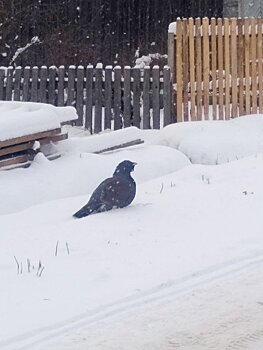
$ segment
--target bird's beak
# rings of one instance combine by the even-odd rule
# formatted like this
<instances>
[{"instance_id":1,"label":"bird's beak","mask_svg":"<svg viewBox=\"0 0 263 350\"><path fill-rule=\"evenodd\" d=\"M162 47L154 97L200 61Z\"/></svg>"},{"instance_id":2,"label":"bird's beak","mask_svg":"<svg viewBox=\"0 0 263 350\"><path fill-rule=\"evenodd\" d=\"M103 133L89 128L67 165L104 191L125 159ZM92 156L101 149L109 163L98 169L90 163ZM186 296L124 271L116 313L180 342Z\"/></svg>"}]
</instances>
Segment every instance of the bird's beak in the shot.
<instances>
[{"instance_id":1,"label":"bird's beak","mask_svg":"<svg viewBox=\"0 0 263 350\"><path fill-rule=\"evenodd\" d=\"M134 167L136 165L138 164L135 162L133 162Z\"/></svg>"}]
</instances>

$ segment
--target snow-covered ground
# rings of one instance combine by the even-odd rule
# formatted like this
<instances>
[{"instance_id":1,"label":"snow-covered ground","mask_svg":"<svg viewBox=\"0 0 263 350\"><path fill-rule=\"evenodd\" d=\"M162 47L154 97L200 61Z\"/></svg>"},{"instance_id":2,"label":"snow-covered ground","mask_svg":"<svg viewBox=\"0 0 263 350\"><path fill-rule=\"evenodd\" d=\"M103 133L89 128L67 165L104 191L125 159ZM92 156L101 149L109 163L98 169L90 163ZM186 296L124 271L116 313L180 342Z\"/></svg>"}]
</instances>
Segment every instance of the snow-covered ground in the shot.
<instances>
[{"instance_id":1,"label":"snow-covered ground","mask_svg":"<svg viewBox=\"0 0 263 350\"><path fill-rule=\"evenodd\" d=\"M244 117L226 122L208 121L171 125L159 131L142 131L135 128L91 136L79 129L68 129L72 136L54 148L63 154L60 159L49 161L40 153L30 168L0 172L0 280L0 350L30 349L34 350L133 349L221 349L261 349L263 345L263 271L263 225L262 214L263 192L263 115ZM129 207L91 216L78 220L71 215L85 203L96 186L105 178L112 174L117 164L125 158L139 163L133 174L138 186L135 200ZM115 144L139 138L144 139L144 144L100 155L91 153Z\"/></svg>"}]
</instances>

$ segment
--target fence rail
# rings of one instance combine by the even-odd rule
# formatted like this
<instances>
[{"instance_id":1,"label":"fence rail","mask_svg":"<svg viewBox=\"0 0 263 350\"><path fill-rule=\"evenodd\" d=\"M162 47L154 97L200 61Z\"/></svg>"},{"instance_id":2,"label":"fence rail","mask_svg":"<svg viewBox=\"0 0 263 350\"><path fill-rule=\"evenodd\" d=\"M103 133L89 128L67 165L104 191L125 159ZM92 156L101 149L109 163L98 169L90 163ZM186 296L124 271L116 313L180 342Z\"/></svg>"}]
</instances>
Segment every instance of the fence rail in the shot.
<instances>
[{"instance_id":1,"label":"fence rail","mask_svg":"<svg viewBox=\"0 0 263 350\"><path fill-rule=\"evenodd\" d=\"M191 19L178 20L170 26L168 62L172 70L176 105L177 121L209 119L212 115L213 119L227 119L258 112L263 114L263 52L262 44L263 18L227 19L216 18Z\"/></svg>"},{"instance_id":2,"label":"fence rail","mask_svg":"<svg viewBox=\"0 0 263 350\"><path fill-rule=\"evenodd\" d=\"M97 133L105 129L118 129L132 125L142 128L159 128L175 121L171 99L172 89L170 68L166 66L161 73L158 65L152 68L146 67L144 69L127 67L122 68L118 66L114 67L108 66L104 69L100 64L95 67L71 66L66 69L64 66L58 67L28 67L22 68L0 67L0 100L29 101L47 103L59 106L70 105L76 108L78 115L77 125L83 126L91 132Z\"/></svg>"}]
</instances>

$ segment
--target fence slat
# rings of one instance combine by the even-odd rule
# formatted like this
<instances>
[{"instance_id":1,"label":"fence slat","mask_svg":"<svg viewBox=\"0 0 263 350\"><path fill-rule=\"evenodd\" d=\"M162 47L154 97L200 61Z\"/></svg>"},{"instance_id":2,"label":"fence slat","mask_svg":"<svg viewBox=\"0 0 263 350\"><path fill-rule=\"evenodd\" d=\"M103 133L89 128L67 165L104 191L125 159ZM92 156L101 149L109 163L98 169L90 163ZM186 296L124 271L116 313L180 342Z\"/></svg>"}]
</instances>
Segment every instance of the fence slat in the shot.
<instances>
[{"instance_id":1,"label":"fence slat","mask_svg":"<svg viewBox=\"0 0 263 350\"><path fill-rule=\"evenodd\" d=\"M257 82L257 62L256 41L256 21L253 17L253 19L251 19L251 70L252 90L252 113L255 114L257 113Z\"/></svg>"},{"instance_id":2,"label":"fence slat","mask_svg":"<svg viewBox=\"0 0 263 350\"><path fill-rule=\"evenodd\" d=\"M259 18L258 21L258 32L257 41L258 61L258 78L259 98L259 113L263 113L263 92L262 94L263 88L263 70L262 63L263 65L262 58L262 39L263 41L262 32L262 28L263 22L261 18Z\"/></svg>"},{"instance_id":3,"label":"fence slat","mask_svg":"<svg viewBox=\"0 0 263 350\"><path fill-rule=\"evenodd\" d=\"M29 101L29 84L31 72L31 68L27 66L24 69L23 85L22 94L22 101Z\"/></svg>"},{"instance_id":4,"label":"fence slat","mask_svg":"<svg viewBox=\"0 0 263 350\"><path fill-rule=\"evenodd\" d=\"M112 74L113 74L112 70L112 66L106 66L105 69L105 107L104 124L104 128L107 129L111 129L112 109L112 94L113 90L112 83Z\"/></svg>"},{"instance_id":5,"label":"fence slat","mask_svg":"<svg viewBox=\"0 0 263 350\"><path fill-rule=\"evenodd\" d=\"M4 81L6 72L5 68L0 68L0 100L4 100L5 99L4 90Z\"/></svg>"},{"instance_id":6,"label":"fence slat","mask_svg":"<svg viewBox=\"0 0 263 350\"><path fill-rule=\"evenodd\" d=\"M121 68L120 66L116 66L114 69L114 130L117 130L122 128L122 120L121 101Z\"/></svg>"},{"instance_id":7,"label":"fence slat","mask_svg":"<svg viewBox=\"0 0 263 350\"><path fill-rule=\"evenodd\" d=\"M6 84L6 100L12 100L13 84L13 71L14 71L13 67L8 67L7 71Z\"/></svg>"},{"instance_id":8,"label":"fence slat","mask_svg":"<svg viewBox=\"0 0 263 350\"><path fill-rule=\"evenodd\" d=\"M72 65L73 66L69 66L68 73L68 81L67 98L67 106L71 106L74 104L75 94L75 81L76 71L76 67Z\"/></svg>"},{"instance_id":9,"label":"fence slat","mask_svg":"<svg viewBox=\"0 0 263 350\"><path fill-rule=\"evenodd\" d=\"M148 65L144 70L143 90L143 125L142 123L143 129L149 129L150 127L150 94L149 96L150 90L150 68Z\"/></svg>"},{"instance_id":10,"label":"fence slat","mask_svg":"<svg viewBox=\"0 0 263 350\"><path fill-rule=\"evenodd\" d=\"M172 83L171 78L171 70L169 66L164 66L163 75L164 82L163 87L163 101L164 115L163 126L167 126L167 125L171 124L172 120L171 119L171 108L172 104L171 97L171 87Z\"/></svg>"},{"instance_id":11,"label":"fence slat","mask_svg":"<svg viewBox=\"0 0 263 350\"><path fill-rule=\"evenodd\" d=\"M21 95L21 85L22 69L21 67L17 67L15 68L14 77L14 100L16 101L20 101Z\"/></svg>"},{"instance_id":12,"label":"fence slat","mask_svg":"<svg viewBox=\"0 0 263 350\"><path fill-rule=\"evenodd\" d=\"M93 106L93 67L92 65L88 65L86 69L86 101L85 120L85 128L90 131L91 135L93 132L93 120L92 116Z\"/></svg>"},{"instance_id":13,"label":"fence slat","mask_svg":"<svg viewBox=\"0 0 263 350\"><path fill-rule=\"evenodd\" d=\"M250 106L251 106L250 103L250 47L249 42L250 44L249 31L249 18L247 18L243 21L245 21L244 25L245 39L245 106L246 114L250 114L251 109Z\"/></svg>"},{"instance_id":14,"label":"fence slat","mask_svg":"<svg viewBox=\"0 0 263 350\"><path fill-rule=\"evenodd\" d=\"M238 69L239 85L238 96L239 116L245 115L244 114L244 46L243 33L243 29L244 21L240 19L238 22Z\"/></svg>"},{"instance_id":15,"label":"fence slat","mask_svg":"<svg viewBox=\"0 0 263 350\"><path fill-rule=\"evenodd\" d=\"M131 108L131 68L130 66L126 66L125 68L124 66L124 91L123 95L124 111L124 127L129 127L131 124L132 113Z\"/></svg>"},{"instance_id":16,"label":"fence slat","mask_svg":"<svg viewBox=\"0 0 263 350\"><path fill-rule=\"evenodd\" d=\"M49 82L48 87L48 103L54 105L56 100L55 84L56 82L56 67L52 66L48 68L48 78Z\"/></svg>"},{"instance_id":17,"label":"fence slat","mask_svg":"<svg viewBox=\"0 0 263 350\"><path fill-rule=\"evenodd\" d=\"M153 129L160 129L160 76L159 65L158 67L157 65L153 67L152 71L153 87L152 85L153 95L153 125Z\"/></svg>"},{"instance_id":18,"label":"fence slat","mask_svg":"<svg viewBox=\"0 0 263 350\"><path fill-rule=\"evenodd\" d=\"M219 118L220 120L224 119L224 111L223 107L224 103L224 96L223 77L223 30L223 26L222 19L218 18L218 67L218 92L219 114Z\"/></svg>"},{"instance_id":19,"label":"fence slat","mask_svg":"<svg viewBox=\"0 0 263 350\"><path fill-rule=\"evenodd\" d=\"M76 93L76 108L78 116L78 118L76 121L76 125L80 126L83 125L83 104L84 100L83 96L84 92L84 74L85 76L84 67L82 66L78 66L77 71Z\"/></svg>"},{"instance_id":20,"label":"fence slat","mask_svg":"<svg viewBox=\"0 0 263 350\"><path fill-rule=\"evenodd\" d=\"M30 101L34 102L38 102L38 79L39 71L38 67L33 67L32 70L32 77L31 90L31 94Z\"/></svg>"},{"instance_id":21,"label":"fence slat","mask_svg":"<svg viewBox=\"0 0 263 350\"><path fill-rule=\"evenodd\" d=\"M197 88L197 104L196 102L197 108L197 120L201 120L202 118L202 52L201 31L201 19L197 17L196 22L196 46L197 44L196 51L196 65L197 73L196 77L197 83L196 82Z\"/></svg>"},{"instance_id":22,"label":"fence slat","mask_svg":"<svg viewBox=\"0 0 263 350\"><path fill-rule=\"evenodd\" d=\"M94 89L95 95L95 113L94 118L95 116L94 123L94 133L98 133L102 131L102 68L100 64L98 64L95 69L95 91Z\"/></svg>"},{"instance_id":23,"label":"fence slat","mask_svg":"<svg viewBox=\"0 0 263 350\"><path fill-rule=\"evenodd\" d=\"M189 108L188 107L188 95L189 75L189 40L188 27L188 23L187 19L183 19L183 24L182 22L183 28L183 47L182 45L183 65L182 69L183 75L183 117L184 121L188 121Z\"/></svg>"},{"instance_id":24,"label":"fence slat","mask_svg":"<svg viewBox=\"0 0 263 350\"><path fill-rule=\"evenodd\" d=\"M39 93L39 101L43 103L46 103L47 101L47 85L48 71L46 66L42 66L40 69L40 76Z\"/></svg>"},{"instance_id":25,"label":"fence slat","mask_svg":"<svg viewBox=\"0 0 263 350\"><path fill-rule=\"evenodd\" d=\"M211 22L211 55L212 63L211 61L212 79L212 93L213 115L213 119L216 120L217 118L217 54L216 35L216 19L212 17Z\"/></svg>"},{"instance_id":26,"label":"fence slat","mask_svg":"<svg viewBox=\"0 0 263 350\"><path fill-rule=\"evenodd\" d=\"M137 127L140 127L140 96L141 98L140 89L140 68L136 67L132 69L133 75L133 125Z\"/></svg>"},{"instance_id":27,"label":"fence slat","mask_svg":"<svg viewBox=\"0 0 263 350\"><path fill-rule=\"evenodd\" d=\"M206 120L209 118L209 80L210 70L209 43L209 31L208 33L209 27L209 22L208 18L204 18L203 21L203 79L204 89L203 87L204 93L204 116Z\"/></svg>"},{"instance_id":28,"label":"fence slat","mask_svg":"<svg viewBox=\"0 0 263 350\"><path fill-rule=\"evenodd\" d=\"M189 56L190 76L190 82L191 102L191 108L190 110L191 120L196 120L195 101L195 47L194 42L195 44L194 35L194 22L193 18L190 18L189 21Z\"/></svg>"},{"instance_id":29,"label":"fence slat","mask_svg":"<svg viewBox=\"0 0 263 350\"><path fill-rule=\"evenodd\" d=\"M230 117L230 60L229 33L229 19L225 17L224 22L224 36L225 56L225 70L224 68L225 74L225 119L229 119Z\"/></svg>"},{"instance_id":30,"label":"fence slat","mask_svg":"<svg viewBox=\"0 0 263 350\"><path fill-rule=\"evenodd\" d=\"M64 66L60 66L58 69L58 77L57 100L58 106L64 106L65 100L65 87L64 83L65 75L65 68Z\"/></svg>"},{"instance_id":31,"label":"fence slat","mask_svg":"<svg viewBox=\"0 0 263 350\"><path fill-rule=\"evenodd\" d=\"M237 116L237 22L235 18L232 18L231 21L231 83L232 89L231 87L232 97L232 110L231 114L232 118L238 117Z\"/></svg>"},{"instance_id":32,"label":"fence slat","mask_svg":"<svg viewBox=\"0 0 263 350\"><path fill-rule=\"evenodd\" d=\"M182 74L182 21L178 19L177 21L176 32L176 86L177 84L176 91L176 111L177 115L176 116L177 122L179 122L183 121L183 109L182 111L183 103L183 95Z\"/></svg>"}]
</instances>

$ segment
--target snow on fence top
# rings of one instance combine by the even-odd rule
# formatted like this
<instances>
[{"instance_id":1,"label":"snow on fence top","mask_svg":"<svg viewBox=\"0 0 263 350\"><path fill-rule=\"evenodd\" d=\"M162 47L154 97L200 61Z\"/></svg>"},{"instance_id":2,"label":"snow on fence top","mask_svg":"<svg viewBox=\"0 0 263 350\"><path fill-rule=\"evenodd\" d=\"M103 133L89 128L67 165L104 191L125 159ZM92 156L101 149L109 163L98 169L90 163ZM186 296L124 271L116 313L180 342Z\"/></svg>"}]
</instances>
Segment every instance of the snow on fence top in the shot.
<instances>
[{"instance_id":1,"label":"snow on fence top","mask_svg":"<svg viewBox=\"0 0 263 350\"><path fill-rule=\"evenodd\" d=\"M41 103L25 102L4 101L0 101L0 141L3 141L36 133L57 129L61 128L61 124L70 120L77 120L77 115L75 109L72 107L57 107Z\"/></svg>"}]
</instances>

